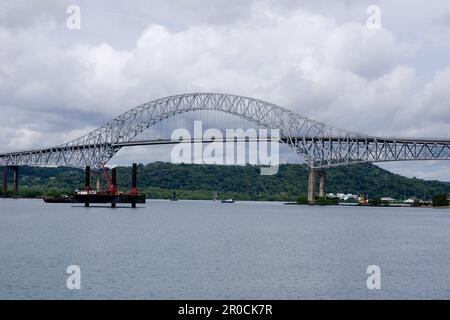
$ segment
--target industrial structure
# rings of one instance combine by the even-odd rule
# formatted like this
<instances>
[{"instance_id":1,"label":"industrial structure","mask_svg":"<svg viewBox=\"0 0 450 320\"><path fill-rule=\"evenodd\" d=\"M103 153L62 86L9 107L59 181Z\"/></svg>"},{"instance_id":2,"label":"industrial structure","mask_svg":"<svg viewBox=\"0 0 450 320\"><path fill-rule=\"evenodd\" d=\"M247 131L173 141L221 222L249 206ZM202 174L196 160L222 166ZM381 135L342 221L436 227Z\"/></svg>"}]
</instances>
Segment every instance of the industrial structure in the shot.
<instances>
[{"instance_id":1,"label":"industrial structure","mask_svg":"<svg viewBox=\"0 0 450 320\"><path fill-rule=\"evenodd\" d=\"M139 193L137 187L137 164L133 163L132 167L131 182L131 190L128 192L122 192L118 190L117 183L117 168L111 168L112 180L102 163L103 174L104 174L108 184L108 189L102 189L101 182L102 174L100 171L97 176L96 189L91 188L91 169L89 165L85 169L85 175L84 190L76 190L74 194L69 195L44 197L44 201L47 203L82 203L85 207L89 207L91 203L94 204L111 204L111 208L116 208L116 204L131 204L131 208L136 208L136 203L145 204L146 200L145 194Z\"/></svg>"}]
</instances>

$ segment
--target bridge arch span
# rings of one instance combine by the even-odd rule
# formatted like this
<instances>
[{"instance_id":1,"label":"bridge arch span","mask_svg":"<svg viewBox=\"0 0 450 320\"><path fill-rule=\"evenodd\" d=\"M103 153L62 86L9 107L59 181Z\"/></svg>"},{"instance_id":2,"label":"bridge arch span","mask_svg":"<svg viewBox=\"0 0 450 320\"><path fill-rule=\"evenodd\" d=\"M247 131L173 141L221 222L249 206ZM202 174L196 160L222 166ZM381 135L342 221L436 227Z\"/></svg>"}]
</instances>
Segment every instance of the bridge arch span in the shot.
<instances>
[{"instance_id":1,"label":"bridge arch span","mask_svg":"<svg viewBox=\"0 0 450 320\"><path fill-rule=\"evenodd\" d=\"M280 135L286 137L292 136L301 137L306 136L320 138L332 136L347 137L362 137L363 135L350 132L346 130L334 128L317 121L311 120L296 113L268 102L252 98L230 94L208 93L193 93L170 96L151 101L134 108L120 115L108 123L89 133L64 145L88 145L99 141L113 145L130 141L150 127L163 120L175 115L195 111L221 111L250 121L267 128L276 128L280 130Z\"/></svg>"},{"instance_id":2,"label":"bridge arch span","mask_svg":"<svg viewBox=\"0 0 450 320\"><path fill-rule=\"evenodd\" d=\"M280 129L280 141L286 143L304 158L306 164L314 168L320 168L365 162L417 160L450 160L450 141L425 139L379 138L332 127L320 122L309 119L289 110L261 100L231 94L209 93L191 93L165 97L148 102L123 113L113 120L81 137L61 145L43 149L0 154L0 165L7 166L19 165L42 166L50 165L59 166L82 167L88 165L97 169L101 162L106 163L128 142L130 142L144 131L163 120L176 115L194 111L208 110L225 112L253 122L263 127Z\"/></svg>"},{"instance_id":3,"label":"bridge arch span","mask_svg":"<svg viewBox=\"0 0 450 320\"><path fill-rule=\"evenodd\" d=\"M120 115L111 121L79 138L73 140L69 142L52 148L0 155L0 161L8 165L22 164L35 165L59 165L77 167L83 167L89 165L95 168L99 167L100 162L106 163L121 149L119 145L130 141L147 129L159 122L175 115L195 111L207 110L212 111L221 111L250 121L267 128L279 128L282 140L300 151L298 137L317 137L334 136L347 137L357 135L347 131L334 128L313 120L308 119L292 111L264 101L247 97L229 94L211 93L190 93L170 96L154 100L136 107Z\"/></svg>"}]
</instances>

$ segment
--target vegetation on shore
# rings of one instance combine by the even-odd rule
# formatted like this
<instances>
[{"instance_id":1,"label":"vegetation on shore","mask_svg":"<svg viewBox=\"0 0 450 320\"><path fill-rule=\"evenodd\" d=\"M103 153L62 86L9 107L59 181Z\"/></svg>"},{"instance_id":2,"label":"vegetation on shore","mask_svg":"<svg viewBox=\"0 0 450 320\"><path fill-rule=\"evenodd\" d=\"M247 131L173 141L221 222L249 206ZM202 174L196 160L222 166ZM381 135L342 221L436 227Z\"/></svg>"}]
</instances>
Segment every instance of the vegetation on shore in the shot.
<instances>
[{"instance_id":1,"label":"vegetation on shore","mask_svg":"<svg viewBox=\"0 0 450 320\"><path fill-rule=\"evenodd\" d=\"M147 165L138 165L138 189L152 198L170 199L175 191L178 199L213 199L216 194L218 199L232 198L236 200L256 200L300 202L306 200L308 173L308 168L301 164L286 164L280 166L278 174L273 176L261 176L259 166L226 166L183 164L175 164L159 162L155 162ZM327 192L361 194L367 195L370 199L389 197L400 199L413 198L429 200L433 195L450 193L450 182L428 181L415 178L407 178L390 172L371 164L361 164L327 169ZM20 167L20 191L19 196L25 197L54 196L71 193L76 189L83 189L84 174L82 170L67 168L42 168ZM117 176L119 190L125 191L130 188L131 176L131 167L119 167ZM318 204L327 204L331 199L318 199ZM93 173L91 185L95 188L96 177ZM8 186L12 186L12 174L10 171ZM103 187L106 188L106 182L103 177Z\"/></svg>"},{"instance_id":2,"label":"vegetation on shore","mask_svg":"<svg viewBox=\"0 0 450 320\"><path fill-rule=\"evenodd\" d=\"M339 204L339 200L338 198L320 197L316 197L315 202L316 205L337 205ZM299 196L296 201L296 204L303 204L301 205L309 204L307 196L301 195L303 196Z\"/></svg>"},{"instance_id":3,"label":"vegetation on shore","mask_svg":"<svg viewBox=\"0 0 450 320\"><path fill-rule=\"evenodd\" d=\"M443 207L445 206L449 206L448 194L438 194L434 196L433 195L432 202L433 206Z\"/></svg>"}]
</instances>

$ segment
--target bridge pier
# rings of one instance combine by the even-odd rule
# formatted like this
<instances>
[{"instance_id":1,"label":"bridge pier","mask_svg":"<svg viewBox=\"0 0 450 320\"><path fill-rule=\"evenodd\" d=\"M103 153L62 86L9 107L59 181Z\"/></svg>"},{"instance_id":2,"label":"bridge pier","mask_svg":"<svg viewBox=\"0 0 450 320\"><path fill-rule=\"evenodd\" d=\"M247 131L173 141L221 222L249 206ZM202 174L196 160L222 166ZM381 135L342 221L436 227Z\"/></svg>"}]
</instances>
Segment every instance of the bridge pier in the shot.
<instances>
[{"instance_id":1,"label":"bridge pier","mask_svg":"<svg viewBox=\"0 0 450 320\"><path fill-rule=\"evenodd\" d=\"M316 194L316 175L317 173L315 168L311 168L309 169L308 188L308 203L310 204L314 204L316 199L315 200Z\"/></svg>"},{"instance_id":2,"label":"bridge pier","mask_svg":"<svg viewBox=\"0 0 450 320\"><path fill-rule=\"evenodd\" d=\"M308 185L308 203L310 204L314 204L316 200L316 180L318 175L320 179L319 182L319 197L323 197L322 198L326 197L326 171L322 170L318 172L316 168L310 168L309 170Z\"/></svg>"},{"instance_id":3,"label":"bridge pier","mask_svg":"<svg viewBox=\"0 0 450 320\"><path fill-rule=\"evenodd\" d=\"M325 170L321 170L320 173L319 194L319 197L323 198L326 197L326 190L325 192L326 184L326 172Z\"/></svg>"},{"instance_id":4,"label":"bridge pier","mask_svg":"<svg viewBox=\"0 0 450 320\"><path fill-rule=\"evenodd\" d=\"M13 192L16 196L18 194L19 188L19 168L18 166L14 166L12 167L13 171Z\"/></svg>"},{"instance_id":5,"label":"bridge pier","mask_svg":"<svg viewBox=\"0 0 450 320\"><path fill-rule=\"evenodd\" d=\"M6 166L4 166L3 171L3 183L2 185L3 197L5 197L7 196L8 180L7 181L8 175L8 167Z\"/></svg>"}]
</instances>

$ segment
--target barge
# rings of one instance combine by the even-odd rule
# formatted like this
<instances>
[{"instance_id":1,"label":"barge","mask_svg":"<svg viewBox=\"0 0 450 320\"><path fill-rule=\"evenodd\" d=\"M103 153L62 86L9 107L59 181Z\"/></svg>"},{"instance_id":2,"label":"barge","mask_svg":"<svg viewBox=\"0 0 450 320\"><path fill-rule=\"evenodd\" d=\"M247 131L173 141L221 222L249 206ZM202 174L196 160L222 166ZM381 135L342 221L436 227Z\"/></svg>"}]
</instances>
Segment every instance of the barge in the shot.
<instances>
[{"instance_id":1,"label":"barge","mask_svg":"<svg viewBox=\"0 0 450 320\"><path fill-rule=\"evenodd\" d=\"M43 202L50 203L84 203L87 208L92 204L106 204L110 203L112 207L116 207L116 204L131 204L131 208L135 208L137 204L146 204L146 195L138 192L137 187L137 165L134 163L132 167L132 178L131 185L132 187L130 192L117 192L116 173L116 168L112 168L112 178L111 180L102 162L102 169L109 186L109 190L101 190L101 175L99 174L97 182L97 190L92 190L90 186L91 178L91 171L89 166L86 167L85 176L85 189L80 191L77 190L74 194L57 197L45 197Z\"/></svg>"}]
</instances>

